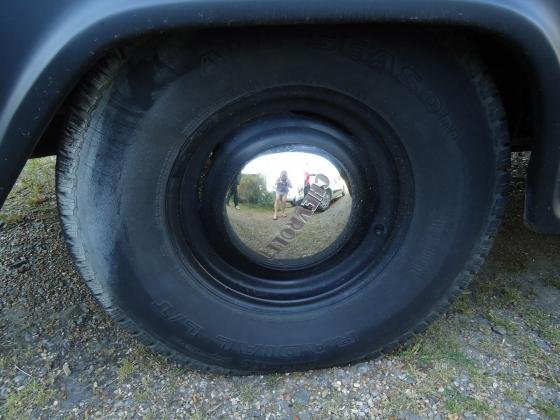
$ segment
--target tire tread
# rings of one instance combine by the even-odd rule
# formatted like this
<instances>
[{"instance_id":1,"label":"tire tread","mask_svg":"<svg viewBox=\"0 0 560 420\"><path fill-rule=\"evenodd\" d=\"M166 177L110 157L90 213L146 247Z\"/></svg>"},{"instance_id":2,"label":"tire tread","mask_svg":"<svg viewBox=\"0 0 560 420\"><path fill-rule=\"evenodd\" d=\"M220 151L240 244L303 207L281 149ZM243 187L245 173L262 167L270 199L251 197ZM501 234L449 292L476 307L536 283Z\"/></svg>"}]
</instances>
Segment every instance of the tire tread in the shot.
<instances>
[{"instance_id":1,"label":"tire tread","mask_svg":"<svg viewBox=\"0 0 560 420\"><path fill-rule=\"evenodd\" d=\"M100 61L96 67L82 83L72 101L64 134L59 151L56 168L59 215L65 238L77 269L99 303L106 312L126 330L149 348L175 361L199 370L224 374L245 375L263 372L255 371L228 369L206 364L177 352L161 342L156 340L143 330L118 307L109 290L105 289L88 263L87 252L81 240L75 192L77 187L76 171L79 165L81 151L86 141L85 134L89 127L98 104L106 90L110 88L115 77L121 67L127 60L125 53L117 49ZM358 359L365 360L387 354L423 333L430 323L448 310L453 300L463 292L480 269L492 246L503 216L505 200L509 187L509 169L510 155L509 136L506 117L498 92L486 68L473 51L469 50L468 43L454 40L450 42L451 51L462 51L456 58L461 62L478 94L485 111L489 127L492 132L494 152L496 157L494 195L490 213L483 233L474 248L471 257L455 281L454 285L439 302L434 305L435 309L419 320L414 327L383 347ZM299 366L303 370L322 366Z\"/></svg>"}]
</instances>

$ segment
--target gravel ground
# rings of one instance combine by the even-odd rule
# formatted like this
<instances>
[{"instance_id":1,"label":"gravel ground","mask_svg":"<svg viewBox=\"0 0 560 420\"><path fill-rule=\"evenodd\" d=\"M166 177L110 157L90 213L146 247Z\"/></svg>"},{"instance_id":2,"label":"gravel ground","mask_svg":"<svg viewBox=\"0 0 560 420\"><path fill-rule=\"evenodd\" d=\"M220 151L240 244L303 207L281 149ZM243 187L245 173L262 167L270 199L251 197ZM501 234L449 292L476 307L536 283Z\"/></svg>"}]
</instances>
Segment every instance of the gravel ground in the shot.
<instances>
[{"instance_id":1,"label":"gravel ground","mask_svg":"<svg viewBox=\"0 0 560 420\"><path fill-rule=\"evenodd\" d=\"M337 239L347 224L351 212L352 200L348 194L333 201L328 209L323 212L316 211L309 219L290 244L275 255L274 259L297 258L311 256L325 249ZM287 224L296 211L289 203L286 210L286 219L280 213L277 220L273 220L273 211L265 208L252 208L242 203L239 211L231 206L226 207L228 218L233 230L241 241L251 249L266 256L266 248Z\"/></svg>"},{"instance_id":2,"label":"gravel ground","mask_svg":"<svg viewBox=\"0 0 560 420\"><path fill-rule=\"evenodd\" d=\"M514 155L513 186L506 219L494 249L482 272L450 311L414 342L381 359L355 365L301 373L265 376L227 377L190 371L146 350L110 320L98 307L76 274L62 240L52 193L53 159L36 160L29 164L0 216L0 413L5 418L95 417L166 418L249 417L301 419L323 417L510 417L523 418L560 417L560 274L557 262L560 237L537 235L525 229L521 222L524 172L527 156Z\"/></svg>"}]
</instances>

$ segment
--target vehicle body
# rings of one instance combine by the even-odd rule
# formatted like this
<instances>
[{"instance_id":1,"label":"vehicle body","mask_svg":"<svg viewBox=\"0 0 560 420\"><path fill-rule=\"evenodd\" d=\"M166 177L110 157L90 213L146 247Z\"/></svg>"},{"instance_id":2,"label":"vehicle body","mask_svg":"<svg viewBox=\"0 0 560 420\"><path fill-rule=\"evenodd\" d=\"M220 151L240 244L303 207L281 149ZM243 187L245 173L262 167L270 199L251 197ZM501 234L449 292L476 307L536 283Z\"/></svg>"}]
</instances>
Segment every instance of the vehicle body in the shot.
<instances>
[{"instance_id":1,"label":"vehicle body","mask_svg":"<svg viewBox=\"0 0 560 420\"><path fill-rule=\"evenodd\" d=\"M205 0L63 0L53 3L30 0L0 3L0 32L3 62L0 77L0 201L2 205L28 158L58 154L57 191L63 229L80 273L105 310L152 348L199 368L234 373L266 372L330 366L383 354L422 331L466 287L490 249L503 209L510 150L531 150L524 213L526 227L542 233L560 234L560 0L232 0L224 3ZM265 211L224 210L224 203L241 168L256 155L279 151L324 154L341 173L332 179L329 201L343 196L347 206L316 213L321 197L310 198L307 210L296 210L277 222ZM304 199L301 185L288 198L296 204Z\"/></svg>"},{"instance_id":2,"label":"vehicle body","mask_svg":"<svg viewBox=\"0 0 560 420\"><path fill-rule=\"evenodd\" d=\"M303 186L299 186L292 189L290 191L287 197L287 201L294 207L300 204L303 199L305 195Z\"/></svg>"},{"instance_id":3,"label":"vehicle body","mask_svg":"<svg viewBox=\"0 0 560 420\"><path fill-rule=\"evenodd\" d=\"M346 187L343 179L338 175L332 175L330 176L326 175L329 179L329 185L328 189L330 198L326 204L325 209L328 208L331 202L332 201L344 196ZM288 200L294 207L300 205L304 198L305 194L305 189L303 185L296 185L290 191L287 198ZM314 177L318 174L310 174L310 178Z\"/></svg>"}]
</instances>

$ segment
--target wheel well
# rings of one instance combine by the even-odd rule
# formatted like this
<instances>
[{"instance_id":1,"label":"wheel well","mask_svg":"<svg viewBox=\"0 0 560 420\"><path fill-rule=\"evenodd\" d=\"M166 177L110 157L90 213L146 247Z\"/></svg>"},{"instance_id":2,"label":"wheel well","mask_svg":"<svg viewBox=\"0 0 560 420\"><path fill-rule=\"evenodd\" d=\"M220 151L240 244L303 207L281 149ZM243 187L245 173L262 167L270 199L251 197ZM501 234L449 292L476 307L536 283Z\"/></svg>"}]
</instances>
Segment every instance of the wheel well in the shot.
<instances>
[{"instance_id":1,"label":"wheel well","mask_svg":"<svg viewBox=\"0 0 560 420\"><path fill-rule=\"evenodd\" d=\"M485 32L479 32L466 28L453 28L445 26L423 26L419 25L417 30L436 32L440 36L457 37L458 34L469 40L487 66L491 76L495 83L504 105L508 122L512 145L512 150L530 150L534 138L535 110L533 96L531 72L521 51L505 39L493 34ZM65 125L67 108L74 96L72 90L68 95L66 100L59 109L44 132L33 153L32 157L56 155ZM143 36L137 40L128 41L128 43L141 42L146 42L147 37ZM87 71L82 78L88 78ZM396 25L383 25L394 27ZM323 27L328 30L328 25ZM90 68L95 66L94 62Z\"/></svg>"},{"instance_id":2,"label":"wheel well","mask_svg":"<svg viewBox=\"0 0 560 420\"><path fill-rule=\"evenodd\" d=\"M523 52L502 38L479 34L472 34L471 39L483 61L486 65L497 88L505 108L509 129L512 151L519 151L530 150L534 140L536 118L534 84L531 71L524 56Z\"/></svg>"}]
</instances>

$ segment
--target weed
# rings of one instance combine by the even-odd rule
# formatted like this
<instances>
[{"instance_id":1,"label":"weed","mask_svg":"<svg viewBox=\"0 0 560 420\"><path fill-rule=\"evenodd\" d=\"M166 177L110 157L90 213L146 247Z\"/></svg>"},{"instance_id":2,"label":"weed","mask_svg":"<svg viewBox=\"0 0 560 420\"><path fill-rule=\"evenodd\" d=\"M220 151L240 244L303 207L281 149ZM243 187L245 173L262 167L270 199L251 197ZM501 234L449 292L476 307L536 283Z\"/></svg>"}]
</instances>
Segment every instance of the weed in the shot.
<instances>
[{"instance_id":1,"label":"weed","mask_svg":"<svg viewBox=\"0 0 560 420\"><path fill-rule=\"evenodd\" d=\"M540 328L540 335L552 345L558 349L560 346L560 327L553 325L547 325Z\"/></svg>"},{"instance_id":2,"label":"weed","mask_svg":"<svg viewBox=\"0 0 560 420\"><path fill-rule=\"evenodd\" d=\"M504 390L504 395L510 400L515 403L520 404L525 402L525 398L524 396L519 390L511 388L506 388L505 392Z\"/></svg>"},{"instance_id":3,"label":"weed","mask_svg":"<svg viewBox=\"0 0 560 420\"><path fill-rule=\"evenodd\" d=\"M21 222L31 210L46 202L50 197L54 197L54 174L55 158L50 157L41 159L33 159L28 161L10 194L10 199L3 208L0 214L0 220L9 226Z\"/></svg>"},{"instance_id":4,"label":"weed","mask_svg":"<svg viewBox=\"0 0 560 420\"><path fill-rule=\"evenodd\" d=\"M154 394L153 390L155 384L153 380L146 377L143 377L141 381L142 382L142 386L138 391L133 394L133 398L136 403L148 402L153 398Z\"/></svg>"},{"instance_id":5,"label":"weed","mask_svg":"<svg viewBox=\"0 0 560 420\"><path fill-rule=\"evenodd\" d=\"M424 364L439 361L447 361L462 367L471 367L475 364L462 350L455 334L450 333L451 325L447 325L444 330L442 323L437 323L429 327L426 333L411 347L402 352L403 356L410 361L417 361Z\"/></svg>"},{"instance_id":6,"label":"weed","mask_svg":"<svg viewBox=\"0 0 560 420\"><path fill-rule=\"evenodd\" d=\"M543 282L545 286L553 287L559 289L560 289L560 278L554 277L550 277L550 276L543 279Z\"/></svg>"},{"instance_id":7,"label":"weed","mask_svg":"<svg viewBox=\"0 0 560 420\"><path fill-rule=\"evenodd\" d=\"M446 398L445 403L447 410L452 414L460 415L468 411L483 416L488 416L491 414L492 410L490 406L487 402L480 400L460 392L456 389L447 389L444 393Z\"/></svg>"},{"instance_id":8,"label":"weed","mask_svg":"<svg viewBox=\"0 0 560 420\"><path fill-rule=\"evenodd\" d=\"M35 380L30 380L22 389L8 396L4 407L3 412L6 418L22 418L29 407L44 407L54 398L55 392L51 389L40 383Z\"/></svg>"},{"instance_id":9,"label":"weed","mask_svg":"<svg viewBox=\"0 0 560 420\"><path fill-rule=\"evenodd\" d=\"M10 365L10 361L8 357L3 356L1 357L0 358L0 369L5 369Z\"/></svg>"},{"instance_id":10,"label":"weed","mask_svg":"<svg viewBox=\"0 0 560 420\"><path fill-rule=\"evenodd\" d=\"M242 383L238 388L239 396L242 401L249 403L253 400L256 394L251 385L246 383Z\"/></svg>"},{"instance_id":11,"label":"weed","mask_svg":"<svg viewBox=\"0 0 560 420\"><path fill-rule=\"evenodd\" d=\"M7 226L10 226L19 223L25 219L25 213L14 211L15 212L0 213L0 221L4 222Z\"/></svg>"},{"instance_id":12,"label":"weed","mask_svg":"<svg viewBox=\"0 0 560 420\"><path fill-rule=\"evenodd\" d=\"M271 390L273 390L277 388L279 384L282 377L281 375L275 374L270 374L272 375L267 375L265 378L265 383L267 388Z\"/></svg>"},{"instance_id":13,"label":"weed","mask_svg":"<svg viewBox=\"0 0 560 420\"><path fill-rule=\"evenodd\" d=\"M510 305L525 301L522 292L518 288L514 287L509 287L505 286L500 289L501 296L504 304Z\"/></svg>"},{"instance_id":14,"label":"weed","mask_svg":"<svg viewBox=\"0 0 560 420\"><path fill-rule=\"evenodd\" d=\"M523 314L526 325L537 332L542 337L555 347L560 347L560 329L558 325L555 325L554 317L548 313L542 310L530 307L527 307Z\"/></svg>"},{"instance_id":15,"label":"weed","mask_svg":"<svg viewBox=\"0 0 560 420\"><path fill-rule=\"evenodd\" d=\"M519 358L526 366L528 372L532 377L546 381L549 385L558 386L559 379L554 372L554 360L544 351L539 347L531 337L524 335L520 335L518 338Z\"/></svg>"},{"instance_id":16,"label":"weed","mask_svg":"<svg viewBox=\"0 0 560 420\"><path fill-rule=\"evenodd\" d=\"M129 378L135 372L136 368L136 364L130 357L126 357L123 361L118 371L118 376L120 380L125 380Z\"/></svg>"},{"instance_id":17,"label":"weed","mask_svg":"<svg viewBox=\"0 0 560 420\"><path fill-rule=\"evenodd\" d=\"M461 294L456 300L454 304L454 308L456 312L466 315L474 315L474 303L470 295L471 294Z\"/></svg>"},{"instance_id":18,"label":"weed","mask_svg":"<svg viewBox=\"0 0 560 420\"><path fill-rule=\"evenodd\" d=\"M408 412L418 412L421 408L418 397L414 395L408 395L404 393L398 393L391 396L380 405L383 411L391 415L397 415L402 414Z\"/></svg>"},{"instance_id":19,"label":"weed","mask_svg":"<svg viewBox=\"0 0 560 420\"><path fill-rule=\"evenodd\" d=\"M551 402L543 400L537 400L533 405L534 408L538 410L546 416L553 419L557 419L560 418L560 408L551 403Z\"/></svg>"},{"instance_id":20,"label":"weed","mask_svg":"<svg viewBox=\"0 0 560 420\"><path fill-rule=\"evenodd\" d=\"M488 311L486 314L486 318L494 325L504 328L508 333L513 334L519 332L519 327L514 323L504 318L492 311Z\"/></svg>"}]
</instances>

